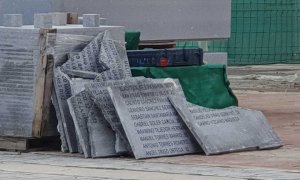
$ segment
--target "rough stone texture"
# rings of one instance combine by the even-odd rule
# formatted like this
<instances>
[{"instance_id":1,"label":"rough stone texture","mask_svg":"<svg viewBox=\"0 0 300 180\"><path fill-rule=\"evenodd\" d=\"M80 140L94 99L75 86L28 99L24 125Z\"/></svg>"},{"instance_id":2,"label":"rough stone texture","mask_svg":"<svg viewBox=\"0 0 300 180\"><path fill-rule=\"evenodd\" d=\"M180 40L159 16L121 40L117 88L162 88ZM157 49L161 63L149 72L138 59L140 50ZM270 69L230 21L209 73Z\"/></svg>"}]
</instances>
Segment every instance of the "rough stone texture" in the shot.
<instances>
[{"instance_id":1,"label":"rough stone texture","mask_svg":"<svg viewBox=\"0 0 300 180\"><path fill-rule=\"evenodd\" d=\"M53 12L55 13L51 13L52 17L52 25L55 26L65 26L67 23L67 13L59 12Z\"/></svg>"},{"instance_id":2,"label":"rough stone texture","mask_svg":"<svg viewBox=\"0 0 300 180\"><path fill-rule=\"evenodd\" d=\"M125 43L121 42L114 41L111 35L107 30L104 34L103 41L102 39L101 45L100 56L100 60L105 64L106 64L109 69L108 71L105 71L98 76L97 79L99 81L115 80L124 79L132 76L126 51Z\"/></svg>"},{"instance_id":3,"label":"rough stone texture","mask_svg":"<svg viewBox=\"0 0 300 180\"><path fill-rule=\"evenodd\" d=\"M52 28L52 15L47 13L41 13L37 14L34 14L34 28Z\"/></svg>"},{"instance_id":4,"label":"rough stone texture","mask_svg":"<svg viewBox=\"0 0 300 180\"><path fill-rule=\"evenodd\" d=\"M100 25L100 15L98 14L83 14L83 26L86 27L99 27Z\"/></svg>"},{"instance_id":5,"label":"rough stone texture","mask_svg":"<svg viewBox=\"0 0 300 180\"><path fill-rule=\"evenodd\" d=\"M100 56L101 47L101 43L103 40L104 33L99 33L99 35L94 38L82 51L74 55L71 55L70 59L64 64L61 66L63 71L68 70L67 72L70 76L70 72L83 72L87 74L91 74L93 76L91 77L96 77L97 73L100 73L109 69L109 68L105 63L101 61ZM71 74L74 75L74 73ZM108 33L110 32L105 32Z\"/></svg>"},{"instance_id":6,"label":"rough stone texture","mask_svg":"<svg viewBox=\"0 0 300 180\"><path fill-rule=\"evenodd\" d=\"M180 88L176 88L177 84L174 81L169 83L149 83L137 85L128 85L117 87L109 87L108 89L109 93L117 112L119 118L123 127L136 159L166 156L195 153L199 151L199 147L180 117L170 103L168 99L168 96L179 92Z\"/></svg>"},{"instance_id":7,"label":"rough stone texture","mask_svg":"<svg viewBox=\"0 0 300 180\"><path fill-rule=\"evenodd\" d=\"M87 126L88 114L93 105L93 101L90 98L89 94L84 91L83 91L73 96L67 100L68 102L69 109L75 126L76 132L77 135L79 139L79 143L84 153L84 156L87 158L91 157L91 151L89 139L89 134Z\"/></svg>"},{"instance_id":8,"label":"rough stone texture","mask_svg":"<svg viewBox=\"0 0 300 180\"><path fill-rule=\"evenodd\" d=\"M94 100L95 103L101 111L105 119L110 125L113 130L119 135L116 137L121 139L117 139L116 149L118 153L119 153L125 150L123 149L128 149L128 151L131 151L128 140L118 117L114 106L113 103L110 98L108 92L107 87L112 86L121 86L127 84L137 84L137 80L138 81L146 79L142 77L140 78L129 78L125 80L116 80L100 82L91 83L86 85L86 89Z\"/></svg>"},{"instance_id":9,"label":"rough stone texture","mask_svg":"<svg viewBox=\"0 0 300 180\"><path fill-rule=\"evenodd\" d=\"M4 14L3 17L3 26L8 27L21 27L23 24L23 19L21 18L23 18L22 14Z\"/></svg>"},{"instance_id":10,"label":"rough stone texture","mask_svg":"<svg viewBox=\"0 0 300 180\"><path fill-rule=\"evenodd\" d=\"M264 116L261 112L251 110L247 110L236 107L231 107L219 110L215 110L191 104L181 97L171 96L170 101L191 131L206 154L207 155L211 155L246 150L277 148L283 145L278 137L267 122Z\"/></svg>"},{"instance_id":11,"label":"rough stone texture","mask_svg":"<svg viewBox=\"0 0 300 180\"><path fill-rule=\"evenodd\" d=\"M75 128L73 120L68 107L67 99L71 97L72 95L70 84L70 80L68 76L62 72L61 72L59 68L58 68L54 70L55 77L54 78L55 95L56 94L58 102L59 110L61 117L64 133L59 132L61 135L65 135L66 137L67 142L68 146L70 152L78 152L78 140L77 140Z\"/></svg>"},{"instance_id":12,"label":"rough stone texture","mask_svg":"<svg viewBox=\"0 0 300 180\"><path fill-rule=\"evenodd\" d=\"M115 156L119 154L117 153L122 153L127 151L123 143L121 146L118 141L118 138L115 137L115 133L111 128L107 121L105 119L100 111L97 107L97 105L93 103L93 105L88 115L87 128L88 126L89 137L91 149L91 156L94 158L102 157ZM118 146L118 148L115 147Z\"/></svg>"},{"instance_id":13,"label":"rough stone texture","mask_svg":"<svg viewBox=\"0 0 300 180\"><path fill-rule=\"evenodd\" d=\"M85 91L85 85L89 83L93 82L93 80L87 79L72 79L70 82L72 95L74 96L79 93L83 91L84 89Z\"/></svg>"},{"instance_id":14,"label":"rough stone texture","mask_svg":"<svg viewBox=\"0 0 300 180\"><path fill-rule=\"evenodd\" d=\"M62 120L62 116L60 111L58 101L54 88L53 89L51 98L52 102L52 103L54 107L57 120L58 120L57 129L60 135L61 145L61 151L64 152L68 152L69 150L67 141L65 132Z\"/></svg>"},{"instance_id":15,"label":"rough stone texture","mask_svg":"<svg viewBox=\"0 0 300 180\"><path fill-rule=\"evenodd\" d=\"M58 34L48 34L48 43L47 47L49 54L53 54L55 65L55 67L59 67L67 61L67 55L69 52L80 51L96 36L101 32L103 32L110 29L112 37L119 41L124 42L124 32L123 27L113 26L109 26L98 28L84 28L79 25L70 25L68 26L56 26ZM58 102L56 108L56 114L62 115L58 124L58 128L61 136L62 143L64 139L68 140L70 145L70 140L66 137L69 136L66 128L62 128L64 124L63 122L65 118L68 123L73 121L70 114L68 110L61 112L60 106L67 107L66 100L58 98ZM69 93L61 95L67 98L72 97ZM63 87L58 87L55 82L54 84L56 91ZM71 152L76 150L76 146L73 144L73 150L70 150ZM59 73L57 74L57 71L54 71L54 73L59 76ZM66 87L69 88L69 84L66 84ZM72 143L75 142L73 137ZM61 93L66 93L65 91ZM64 149L61 150L65 151Z\"/></svg>"}]
</instances>

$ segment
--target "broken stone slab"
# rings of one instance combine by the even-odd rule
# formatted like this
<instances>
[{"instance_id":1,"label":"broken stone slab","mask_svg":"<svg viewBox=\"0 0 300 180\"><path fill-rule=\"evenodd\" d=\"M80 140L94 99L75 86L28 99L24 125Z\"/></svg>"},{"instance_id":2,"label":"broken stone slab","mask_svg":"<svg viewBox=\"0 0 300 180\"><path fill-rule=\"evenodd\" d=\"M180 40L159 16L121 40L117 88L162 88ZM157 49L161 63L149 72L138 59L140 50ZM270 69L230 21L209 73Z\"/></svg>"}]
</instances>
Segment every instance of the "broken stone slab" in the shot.
<instances>
[{"instance_id":1,"label":"broken stone slab","mask_svg":"<svg viewBox=\"0 0 300 180\"><path fill-rule=\"evenodd\" d=\"M68 103L71 115L72 115L76 130L77 136L78 134L80 144L83 150L84 154L86 158L93 157L93 158L100 157L105 157L114 156L118 155L115 149L116 140L115 139L115 132L111 129L109 124L105 120L100 111L94 103L89 94L84 90L68 99Z\"/></svg>"},{"instance_id":2,"label":"broken stone slab","mask_svg":"<svg viewBox=\"0 0 300 180\"><path fill-rule=\"evenodd\" d=\"M39 14L34 14L34 28L52 28L52 15L48 13L37 13Z\"/></svg>"},{"instance_id":3,"label":"broken stone slab","mask_svg":"<svg viewBox=\"0 0 300 180\"><path fill-rule=\"evenodd\" d=\"M99 82L90 83L85 86L86 90L91 96L95 103L101 111L105 119L110 125L113 130L118 134L117 138L116 151L119 153L124 152L124 149L128 150L126 151L131 151L126 135L123 129L116 112L113 104L109 96L108 92L107 87L112 86L121 86L127 84L137 84L137 81L140 81L146 79L143 77L139 77L137 78L130 78L123 80L113 80L109 81Z\"/></svg>"},{"instance_id":4,"label":"broken stone slab","mask_svg":"<svg viewBox=\"0 0 300 180\"><path fill-rule=\"evenodd\" d=\"M23 18L22 14L4 14L3 17L3 26L8 27L19 27L23 26Z\"/></svg>"},{"instance_id":5,"label":"broken stone slab","mask_svg":"<svg viewBox=\"0 0 300 180\"><path fill-rule=\"evenodd\" d=\"M125 44L122 42L117 41L113 40L111 35L109 31L105 31L101 45L100 56L100 60L109 67L109 70L107 71L102 72L97 78L98 81L102 81L115 80L124 79L128 78L132 76L127 55L126 50Z\"/></svg>"},{"instance_id":6,"label":"broken stone slab","mask_svg":"<svg viewBox=\"0 0 300 180\"><path fill-rule=\"evenodd\" d=\"M72 117L70 113L69 108L67 101L67 99L71 97L72 95L70 83L70 78L59 69L61 68L55 68L54 71L54 85L55 93L57 97L58 106L61 117L61 121L63 126L64 132L64 134L66 138L69 150L72 153L78 152L78 140L76 136L76 133L74 123Z\"/></svg>"},{"instance_id":7,"label":"broken stone slab","mask_svg":"<svg viewBox=\"0 0 300 180\"><path fill-rule=\"evenodd\" d=\"M98 14L83 14L83 27L99 27L100 25L100 15Z\"/></svg>"},{"instance_id":8,"label":"broken stone slab","mask_svg":"<svg viewBox=\"0 0 300 180\"><path fill-rule=\"evenodd\" d=\"M58 122L57 129L60 135L61 145L61 151L64 152L68 152L69 150L66 138L64 127L62 121L61 113L60 111L58 102L56 94L54 89L53 89L51 98L53 106L54 106L55 111Z\"/></svg>"},{"instance_id":9,"label":"broken stone slab","mask_svg":"<svg viewBox=\"0 0 300 180\"><path fill-rule=\"evenodd\" d=\"M89 134L87 124L88 114L93 105L93 101L90 99L89 94L84 91L82 91L76 95L71 97L67 100L70 112L71 113L74 124L75 125L76 133L79 139L79 143L84 153L84 156L87 158L91 157L91 151L89 139Z\"/></svg>"},{"instance_id":10,"label":"broken stone slab","mask_svg":"<svg viewBox=\"0 0 300 180\"><path fill-rule=\"evenodd\" d=\"M206 108L189 103L183 97L169 96L170 101L182 118L204 151L206 155L210 155L226 153L247 150L252 150L270 148L277 148L283 145L276 134L272 129L261 112L251 110L247 110L236 107L231 107L223 109L217 110Z\"/></svg>"},{"instance_id":11,"label":"broken stone slab","mask_svg":"<svg viewBox=\"0 0 300 180\"><path fill-rule=\"evenodd\" d=\"M53 12L52 14L51 12L52 18L52 25L55 26L65 26L67 23L67 13L61 12Z\"/></svg>"},{"instance_id":12,"label":"broken stone slab","mask_svg":"<svg viewBox=\"0 0 300 180\"><path fill-rule=\"evenodd\" d=\"M62 65L62 70L69 75L74 75L74 72L79 71L79 72L88 74L90 71L94 76L92 77L95 77L95 73L100 73L110 69L109 68L105 63L101 61L100 56L101 44L104 34L105 33L99 33L81 52L77 53L74 55L72 55L68 61Z\"/></svg>"},{"instance_id":13,"label":"broken stone slab","mask_svg":"<svg viewBox=\"0 0 300 180\"><path fill-rule=\"evenodd\" d=\"M92 158L107 157L113 156L120 155L120 154L116 152L126 152L127 150L128 149L124 149L124 143L123 145L119 145L118 138L116 138L115 133L111 128L107 121L106 121L101 113L101 112L94 103L88 115L87 125L89 134L89 138L91 149L91 154ZM117 147L115 146L121 146Z\"/></svg>"},{"instance_id":14,"label":"broken stone slab","mask_svg":"<svg viewBox=\"0 0 300 180\"><path fill-rule=\"evenodd\" d=\"M85 91L85 85L89 83L93 82L93 80L87 79L77 78L75 78L71 80L70 83L71 88L72 96L74 96L79 93L83 91L84 89Z\"/></svg>"},{"instance_id":15,"label":"broken stone slab","mask_svg":"<svg viewBox=\"0 0 300 180\"><path fill-rule=\"evenodd\" d=\"M169 156L188 154L199 152L200 148L188 129L169 101L167 96L178 93L179 88L176 88L177 84L173 82L168 83L148 83L136 85L127 85L116 87L108 87L109 94L112 100L131 147L135 157L137 159L156 157Z\"/></svg>"}]
</instances>

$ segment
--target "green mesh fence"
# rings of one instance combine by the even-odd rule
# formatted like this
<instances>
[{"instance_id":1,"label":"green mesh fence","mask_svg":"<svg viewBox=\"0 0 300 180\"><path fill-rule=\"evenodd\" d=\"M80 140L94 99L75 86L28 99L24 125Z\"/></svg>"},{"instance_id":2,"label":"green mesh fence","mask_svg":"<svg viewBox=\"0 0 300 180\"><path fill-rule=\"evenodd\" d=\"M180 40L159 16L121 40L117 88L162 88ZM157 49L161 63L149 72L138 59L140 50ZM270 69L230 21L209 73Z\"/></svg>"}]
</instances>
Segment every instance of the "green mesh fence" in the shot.
<instances>
[{"instance_id":1,"label":"green mesh fence","mask_svg":"<svg viewBox=\"0 0 300 180\"><path fill-rule=\"evenodd\" d=\"M300 0L232 0L232 10L231 39L224 41L212 41L208 42L208 50L214 52L228 52L228 57L229 65L265 64L284 63L300 63Z\"/></svg>"}]
</instances>

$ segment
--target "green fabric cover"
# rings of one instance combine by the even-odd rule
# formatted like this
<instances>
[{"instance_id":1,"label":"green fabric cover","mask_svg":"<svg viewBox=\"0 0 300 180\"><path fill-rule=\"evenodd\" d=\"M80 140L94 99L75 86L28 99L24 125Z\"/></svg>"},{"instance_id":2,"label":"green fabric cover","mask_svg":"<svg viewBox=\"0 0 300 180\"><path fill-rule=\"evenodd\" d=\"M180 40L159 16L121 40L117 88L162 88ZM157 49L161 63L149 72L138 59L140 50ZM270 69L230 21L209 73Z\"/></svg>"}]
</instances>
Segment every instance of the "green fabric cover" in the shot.
<instances>
[{"instance_id":1,"label":"green fabric cover","mask_svg":"<svg viewBox=\"0 0 300 180\"><path fill-rule=\"evenodd\" d=\"M141 33L139 32L135 32L131 31L133 32L125 32L125 36L126 48L128 50L137 50L138 48L139 43L140 41L140 37Z\"/></svg>"},{"instance_id":2,"label":"green fabric cover","mask_svg":"<svg viewBox=\"0 0 300 180\"><path fill-rule=\"evenodd\" d=\"M186 97L189 102L200 105L205 107L218 109L228 107L233 105L236 106L238 105L238 101L236 97L233 93L229 86L230 84L227 78L226 69L226 65L205 65L201 66L196 66L174 67L135 67L131 68L133 76L142 76L150 78L174 78L179 79L183 89Z\"/></svg>"}]
</instances>

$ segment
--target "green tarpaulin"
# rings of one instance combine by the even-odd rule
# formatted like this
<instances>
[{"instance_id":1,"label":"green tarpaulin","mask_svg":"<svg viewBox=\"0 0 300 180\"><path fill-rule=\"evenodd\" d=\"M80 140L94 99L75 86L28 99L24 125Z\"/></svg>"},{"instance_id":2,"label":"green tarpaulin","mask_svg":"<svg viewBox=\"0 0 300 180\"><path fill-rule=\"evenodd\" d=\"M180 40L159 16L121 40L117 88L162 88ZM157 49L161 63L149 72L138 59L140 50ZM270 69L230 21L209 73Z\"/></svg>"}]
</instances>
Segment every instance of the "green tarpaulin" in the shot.
<instances>
[{"instance_id":1,"label":"green tarpaulin","mask_svg":"<svg viewBox=\"0 0 300 180\"><path fill-rule=\"evenodd\" d=\"M204 65L202 66L196 66L174 67L166 67L162 68L158 67L136 67L132 68L133 76L142 76L150 78L174 78L179 79L185 94L188 101L192 103L211 108L223 108L234 105L238 105L237 99L228 85L230 84L227 78L226 69L226 65Z\"/></svg>"},{"instance_id":2,"label":"green tarpaulin","mask_svg":"<svg viewBox=\"0 0 300 180\"><path fill-rule=\"evenodd\" d=\"M139 43L140 41L140 37L141 33L140 32L136 32L132 31L130 32L125 32L125 36L126 48L128 50L137 50L138 48Z\"/></svg>"}]
</instances>

